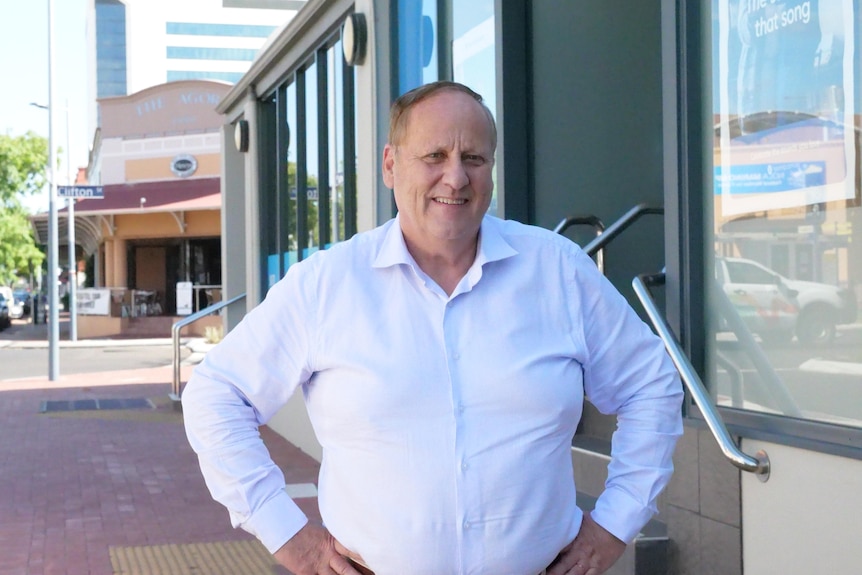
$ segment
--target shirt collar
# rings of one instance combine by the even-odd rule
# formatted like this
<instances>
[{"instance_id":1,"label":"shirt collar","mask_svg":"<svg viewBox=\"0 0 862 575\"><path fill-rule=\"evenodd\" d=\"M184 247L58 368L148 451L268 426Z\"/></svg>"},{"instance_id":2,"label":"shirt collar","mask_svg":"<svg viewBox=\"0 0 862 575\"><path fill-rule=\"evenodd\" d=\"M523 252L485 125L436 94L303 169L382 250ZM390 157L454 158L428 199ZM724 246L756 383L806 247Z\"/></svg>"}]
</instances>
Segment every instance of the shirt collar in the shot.
<instances>
[{"instance_id":1,"label":"shirt collar","mask_svg":"<svg viewBox=\"0 0 862 575\"><path fill-rule=\"evenodd\" d=\"M491 216L485 215L481 224L477 254L473 267L480 267L486 263L502 260L515 255L518 253L504 238L498 226L499 220ZM415 261L408 251L400 226L400 219L398 215L387 223L380 249L372 265L375 268L383 268L403 264L415 266Z\"/></svg>"}]
</instances>

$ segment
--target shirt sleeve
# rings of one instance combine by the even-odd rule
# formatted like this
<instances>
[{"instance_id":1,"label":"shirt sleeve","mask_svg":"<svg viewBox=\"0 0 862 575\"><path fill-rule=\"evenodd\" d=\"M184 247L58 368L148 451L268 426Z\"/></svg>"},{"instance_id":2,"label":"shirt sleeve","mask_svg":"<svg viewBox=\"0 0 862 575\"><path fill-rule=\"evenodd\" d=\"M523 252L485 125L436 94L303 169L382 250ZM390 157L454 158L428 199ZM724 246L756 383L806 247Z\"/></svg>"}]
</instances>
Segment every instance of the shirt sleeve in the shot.
<instances>
[{"instance_id":1,"label":"shirt sleeve","mask_svg":"<svg viewBox=\"0 0 862 575\"><path fill-rule=\"evenodd\" d=\"M258 431L288 400L297 388L310 378L311 328L314 324L314 308L303 288L302 272L288 274L270 290L264 302L248 314L218 345L208 352L204 361L196 367L181 397L186 433L192 448L197 453L204 478L213 498L227 507L233 526L242 528L257 537L270 552L275 552L307 523L307 518L286 493L284 475L273 461Z\"/></svg>"},{"instance_id":2,"label":"shirt sleeve","mask_svg":"<svg viewBox=\"0 0 862 575\"><path fill-rule=\"evenodd\" d=\"M623 541L631 542L657 510L655 501L671 477L673 470L672 455L678 438L682 433L681 403L684 395L679 375L661 341L634 311L625 299L596 268L582 251L575 281L579 302L576 317L587 353L584 369L585 392L588 399L601 413L617 415L617 428L612 437L611 457L605 489L598 499L592 516L595 521Z\"/></svg>"}]
</instances>

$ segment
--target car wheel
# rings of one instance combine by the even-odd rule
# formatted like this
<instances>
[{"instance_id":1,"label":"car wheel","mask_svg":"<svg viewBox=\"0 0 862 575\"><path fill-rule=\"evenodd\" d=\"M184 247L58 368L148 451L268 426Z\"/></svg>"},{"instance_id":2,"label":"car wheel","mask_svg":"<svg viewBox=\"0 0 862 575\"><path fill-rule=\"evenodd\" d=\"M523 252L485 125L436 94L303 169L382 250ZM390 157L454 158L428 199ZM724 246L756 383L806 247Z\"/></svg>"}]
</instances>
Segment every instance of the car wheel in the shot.
<instances>
[{"instance_id":1,"label":"car wheel","mask_svg":"<svg viewBox=\"0 0 862 575\"><path fill-rule=\"evenodd\" d=\"M830 343L834 338L836 330L836 326L831 311L821 306L804 309L797 322L796 333L797 337L802 344L823 344Z\"/></svg>"}]
</instances>

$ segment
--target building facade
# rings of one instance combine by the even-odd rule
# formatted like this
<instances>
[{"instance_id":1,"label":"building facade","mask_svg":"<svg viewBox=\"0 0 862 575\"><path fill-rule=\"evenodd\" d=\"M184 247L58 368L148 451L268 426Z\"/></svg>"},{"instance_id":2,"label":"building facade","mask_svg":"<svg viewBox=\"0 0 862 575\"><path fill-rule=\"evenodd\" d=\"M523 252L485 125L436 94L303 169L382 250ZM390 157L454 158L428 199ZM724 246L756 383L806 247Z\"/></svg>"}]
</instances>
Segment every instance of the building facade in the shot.
<instances>
[{"instance_id":1,"label":"building facade","mask_svg":"<svg viewBox=\"0 0 862 575\"><path fill-rule=\"evenodd\" d=\"M585 247L600 233L612 239L597 256L607 276L639 311L649 307L654 293L657 315L643 313L680 355L687 382L686 431L675 456L676 473L661 502L657 523L629 550L615 573L741 574L854 573L862 563L857 516L862 507L862 329L858 313L862 292L860 168L860 7L849 1L658 0L581 3L544 0L312 0L274 37L218 106L224 117L222 200L223 291L230 297L246 294L244 306L230 308L226 327L233 327L295 260L393 217L393 201L379 174L391 100L408 89L439 78L462 81L486 96L499 127L494 214L561 231ZM573 442L575 481L586 502L600 493L615 420L589 409ZM321 455L297 396L270 424L310 454ZM717 444L722 429L730 429L732 442Z\"/></svg>"},{"instance_id":2,"label":"building facade","mask_svg":"<svg viewBox=\"0 0 862 575\"><path fill-rule=\"evenodd\" d=\"M99 98L131 94L169 81L200 79L234 83L240 78L271 34L290 19L305 4L304 0L277 0L266 2L232 0L90 0L88 13L89 61L89 89L92 105L89 113L90 133L100 124L96 102Z\"/></svg>"}]
</instances>

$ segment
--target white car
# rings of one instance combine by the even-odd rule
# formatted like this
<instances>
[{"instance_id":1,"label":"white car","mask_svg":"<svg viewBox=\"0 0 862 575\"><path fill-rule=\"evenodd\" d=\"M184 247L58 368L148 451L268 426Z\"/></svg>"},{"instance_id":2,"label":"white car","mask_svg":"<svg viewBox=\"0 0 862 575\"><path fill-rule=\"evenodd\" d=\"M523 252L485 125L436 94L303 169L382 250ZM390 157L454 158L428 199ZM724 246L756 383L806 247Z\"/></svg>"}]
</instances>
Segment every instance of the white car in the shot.
<instances>
[{"instance_id":1,"label":"white car","mask_svg":"<svg viewBox=\"0 0 862 575\"><path fill-rule=\"evenodd\" d=\"M824 283L788 279L756 261L740 258L728 258L716 257L716 278L750 329L766 341L790 341L794 334L801 343L808 344L829 342L835 336L836 325L856 322L857 304L854 294L850 290Z\"/></svg>"},{"instance_id":2,"label":"white car","mask_svg":"<svg viewBox=\"0 0 862 575\"><path fill-rule=\"evenodd\" d=\"M18 319L23 316L23 305L15 301L12 289L6 286L0 286L0 296L2 296L8 309L8 319Z\"/></svg>"}]
</instances>

